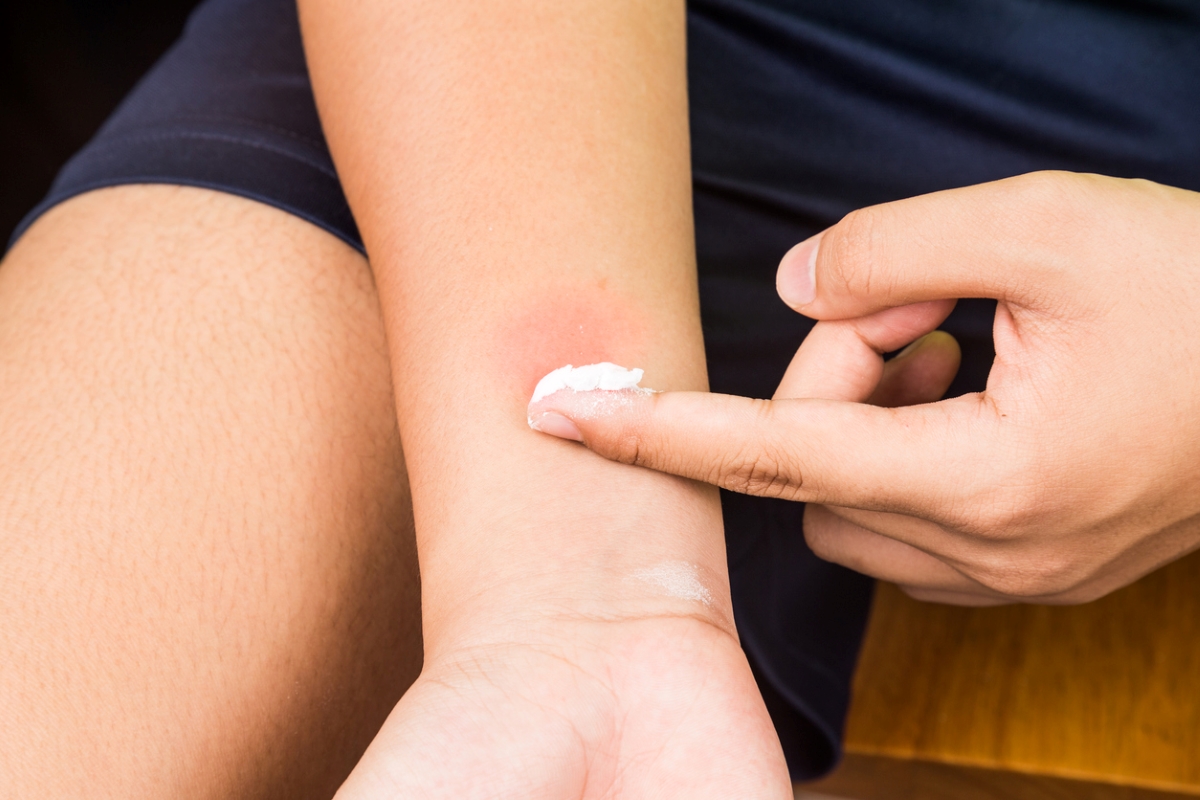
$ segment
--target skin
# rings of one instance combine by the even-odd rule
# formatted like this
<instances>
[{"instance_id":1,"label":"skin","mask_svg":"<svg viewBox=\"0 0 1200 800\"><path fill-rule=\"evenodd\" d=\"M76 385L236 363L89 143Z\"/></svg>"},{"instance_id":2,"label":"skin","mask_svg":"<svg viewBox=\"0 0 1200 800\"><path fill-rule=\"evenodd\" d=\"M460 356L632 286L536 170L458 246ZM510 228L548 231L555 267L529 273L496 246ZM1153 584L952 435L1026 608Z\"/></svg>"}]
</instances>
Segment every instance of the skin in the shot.
<instances>
[{"instance_id":1,"label":"skin","mask_svg":"<svg viewBox=\"0 0 1200 800\"><path fill-rule=\"evenodd\" d=\"M808 502L804 533L818 555L901 585L918 598L963 604L1088 602L1200 547L1200 329L1194 311L1200 301L1200 194L1142 181L1063 173L1039 173L863 209L790 251L777 276L780 295L796 309L821 321L795 357L798 363L837 365L797 381L795 362L772 402L686 392L635 398L606 417L585 420L574 412L583 398L564 391L542 401L530 413L562 415L556 428L609 458L695 478L740 491ZM899 323L917 336L939 323L955 297L993 297L999 301L995 324L996 361L984 393L909 408L883 409L868 402L887 372L879 355L906 337L886 341L872 328ZM930 392L944 390L958 357L949 349L928 355L921 376Z\"/></svg>"},{"instance_id":2,"label":"skin","mask_svg":"<svg viewBox=\"0 0 1200 800\"><path fill-rule=\"evenodd\" d=\"M424 667L338 795L342 798L408 797L643 798L660 796L786 798L791 792L782 753L732 625L719 503L715 490L691 481L627 467L528 430L524 407L537 379L558 365L608 360L637 363L657 385L696 391L706 388L691 226L683 2L492 0L410 2L303 0L300 17L317 101L334 159L366 244L379 293L393 374L404 378L395 405L412 492L422 583ZM694 569L712 601L675 596L637 573L680 563Z\"/></svg>"},{"instance_id":3,"label":"skin","mask_svg":"<svg viewBox=\"0 0 1200 800\"><path fill-rule=\"evenodd\" d=\"M377 295L365 259L337 239L284 212L233 196L184 187L131 186L88 193L48 211L18 242L0 269L0 567L0 798L330 798L421 666L419 590L411 508Z\"/></svg>"}]
</instances>

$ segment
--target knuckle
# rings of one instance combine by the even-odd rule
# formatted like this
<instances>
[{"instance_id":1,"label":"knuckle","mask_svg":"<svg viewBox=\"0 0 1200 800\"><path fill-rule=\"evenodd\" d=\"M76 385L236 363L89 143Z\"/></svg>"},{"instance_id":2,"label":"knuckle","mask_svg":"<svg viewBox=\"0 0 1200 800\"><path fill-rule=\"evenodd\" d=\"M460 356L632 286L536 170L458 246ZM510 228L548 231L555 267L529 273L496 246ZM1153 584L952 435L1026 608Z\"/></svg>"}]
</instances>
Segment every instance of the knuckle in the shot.
<instances>
[{"instance_id":1,"label":"knuckle","mask_svg":"<svg viewBox=\"0 0 1200 800\"><path fill-rule=\"evenodd\" d=\"M850 212L834 227L827 258L822 259L820 278L869 295L873 289L874 273L873 267L882 255L883 217L885 212L879 207L867 207Z\"/></svg>"},{"instance_id":2,"label":"knuckle","mask_svg":"<svg viewBox=\"0 0 1200 800\"><path fill-rule=\"evenodd\" d=\"M741 493L774 498L788 497L797 487L787 472L780 464L778 460L767 453L757 451L731 455L722 468L722 484L728 489Z\"/></svg>"},{"instance_id":3,"label":"knuckle","mask_svg":"<svg viewBox=\"0 0 1200 800\"><path fill-rule=\"evenodd\" d=\"M1018 202L1008 205L1021 216L1020 225L1027 230L1041 229L1061 235L1075 236L1080 229L1091 230L1095 224L1092 211L1093 205L1089 200L1096 188L1086 176L1062 171L1045 170L1026 174L1013 179Z\"/></svg>"},{"instance_id":4,"label":"knuckle","mask_svg":"<svg viewBox=\"0 0 1200 800\"><path fill-rule=\"evenodd\" d=\"M1038 203L1046 208L1053 208L1056 203L1062 200L1064 193L1071 184L1072 174L1057 170L1040 170L1018 176L1013 180L1030 203Z\"/></svg>"},{"instance_id":5,"label":"knuckle","mask_svg":"<svg viewBox=\"0 0 1200 800\"><path fill-rule=\"evenodd\" d=\"M964 527L971 533L979 538L994 541L1003 541L1015 539L1022 535L1036 516L1036 503L1022 491L1004 491L991 494L980 501L973 516Z\"/></svg>"},{"instance_id":6,"label":"knuckle","mask_svg":"<svg viewBox=\"0 0 1200 800\"><path fill-rule=\"evenodd\" d=\"M1008 553L992 554L976 560L968 572L970 576L987 588L1010 597L1026 599L1048 598L1069 592L1080 585L1080 564L1073 556L1047 548L1037 552Z\"/></svg>"},{"instance_id":7,"label":"knuckle","mask_svg":"<svg viewBox=\"0 0 1200 800\"><path fill-rule=\"evenodd\" d=\"M747 443L739 449L727 453L714 470L705 480L739 493L775 498L793 499L802 484L802 473L790 455L787 447L769 439L765 440L756 439ZM770 401L760 400L755 403L753 413L757 418L750 425L752 430L769 431L776 430L777 426L773 424L774 405Z\"/></svg>"},{"instance_id":8,"label":"knuckle","mask_svg":"<svg viewBox=\"0 0 1200 800\"><path fill-rule=\"evenodd\" d=\"M1108 253L1113 235L1130 223L1127 218L1114 214L1111 209L1125 205L1110 201L1111 179L1098 176L1056 171L1040 171L1012 178L1012 193L995 206L1004 210L994 218L1007 234L1018 230L1024 244L1019 258L1023 264L1018 275L1013 276L1013 291L1031 304L1061 304L1060 292L1067 287L1086 298L1097 279L1096 271L1082 273L1077 269L1081 253ZM1108 269L1106 259L1100 257L1092 261L1098 270Z\"/></svg>"},{"instance_id":9,"label":"knuckle","mask_svg":"<svg viewBox=\"0 0 1200 800\"><path fill-rule=\"evenodd\" d=\"M1048 489L1049 484L1044 466L1033 455L1018 448L1016 452L1008 452L993 459L994 468L985 480L979 482L979 488L968 496L960 507L956 527L981 539L995 541L1007 541L1024 536L1046 525L1046 520L1056 512L1055 497Z\"/></svg>"}]
</instances>

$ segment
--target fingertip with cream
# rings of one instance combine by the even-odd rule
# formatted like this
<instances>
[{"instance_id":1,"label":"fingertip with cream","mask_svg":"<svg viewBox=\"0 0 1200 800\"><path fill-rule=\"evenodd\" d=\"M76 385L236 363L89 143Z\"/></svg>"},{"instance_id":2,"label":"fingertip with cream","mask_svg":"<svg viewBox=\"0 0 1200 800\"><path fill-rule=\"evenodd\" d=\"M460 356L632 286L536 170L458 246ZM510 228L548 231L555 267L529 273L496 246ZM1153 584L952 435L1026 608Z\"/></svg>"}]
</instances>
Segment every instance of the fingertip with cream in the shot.
<instances>
[{"instance_id":1,"label":"fingertip with cream","mask_svg":"<svg viewBox=\"0 0 1200 800\"><path fill-rule=\"evenodd\" d=\"M533 430L572 441L583 442L583 436L575 420L592 420L617 413L628 406L637 397L653 394L652 390L640 387L639 382L644 374L641 369L627 369L608 361L579 367L570 365L557 369L543 377L535 389L527 408L527 422Z\"/></svg>"}]
</instances>

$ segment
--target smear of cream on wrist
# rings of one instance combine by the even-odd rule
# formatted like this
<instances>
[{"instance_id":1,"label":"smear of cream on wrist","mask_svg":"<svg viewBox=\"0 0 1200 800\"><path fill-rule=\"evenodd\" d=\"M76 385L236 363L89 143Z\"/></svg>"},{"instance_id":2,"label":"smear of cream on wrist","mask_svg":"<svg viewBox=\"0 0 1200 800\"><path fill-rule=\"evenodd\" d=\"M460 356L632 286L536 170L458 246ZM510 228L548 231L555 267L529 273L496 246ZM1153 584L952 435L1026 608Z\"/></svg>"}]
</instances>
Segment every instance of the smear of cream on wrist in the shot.
<instances>
[{"instance_id":1,"label":"smear of cream on wrist","mask_svg":"<svg viewBox=\"0 0 1200 800\"><path fill-rule=\"evenodd\" d=\"M563 389L570 389L576 391L592 391L596 390L613 391L636 389L642 390L639 383L644 373L642 369L628 369L609 362L603 362L579 367L568 365L552 371L539 381L530 402L535 403L542 399Z\"/></svg>"},{"instance_id":2,"label":"smear of cream on wrist","mask_svg":"<svg viewBox=\"0 0 1200 800\"><path fill-rule=\"evenodd\" d=\"M698 566L685 562L668 562L633 572L631 578L654 586L664 591L667 595L675 598L700 602L711 606L713 599L711 592L700 580Z\"/></svg>"}]
</instances>

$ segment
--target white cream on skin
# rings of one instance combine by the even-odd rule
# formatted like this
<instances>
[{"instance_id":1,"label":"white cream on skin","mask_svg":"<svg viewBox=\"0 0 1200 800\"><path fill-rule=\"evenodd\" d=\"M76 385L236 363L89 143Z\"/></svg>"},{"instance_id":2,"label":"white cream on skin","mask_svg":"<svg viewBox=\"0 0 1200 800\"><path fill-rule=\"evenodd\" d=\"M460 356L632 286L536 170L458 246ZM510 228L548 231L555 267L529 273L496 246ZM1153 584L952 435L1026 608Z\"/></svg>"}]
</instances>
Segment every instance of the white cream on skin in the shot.
<instances>
[{"instance_id":1,"label":"white cream on skin","mask_svg":"<svg viewBox=\"0 0 1200 800\"><path fill-rule=\"evenodd\" d=\"M652 585L661 590L667 595L674 598L699 602L709 605L713 602L712 594L700 579L698 566L685 562L667 562L656 566L639 570L632 573L631 578Z\"/></svg>"},{"instance_id":2,"label":"white cream on skin","mask_svg":"<svg viewBox=\"0 0 1200 800\"><path fill-rule=\"evenodd\" d=\"M596 390L615 391L633 389L641 389L638 385L644 374L642 369L628 369L609 362L603 362L579 367L568 365L555 370L548 374L539 381L530 402L534 403L560 390L569 389L576 391L592 391Z\"/></svg>"},{"instance_id":3,"label":"white cream on skin","mask_svg":"<svg viewBox=\"0 0 1200 800\"><path fill-rule=\"evenodd\" d=\"M576 367L569 365L553 371L540 380L530 401L529 426L535 430L541 430L536 422L544 416L533 411L534 405L560 391L568 390L582 394L577 398L572 398L570 416L576 419L591 419L611 413L630 402L633 396L651 394L653 390L638 386L644 371L640 369L629 369L607 362Z\"/></svg>"}]
</instances>

